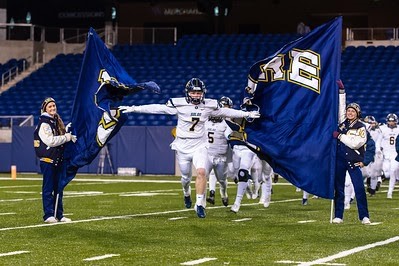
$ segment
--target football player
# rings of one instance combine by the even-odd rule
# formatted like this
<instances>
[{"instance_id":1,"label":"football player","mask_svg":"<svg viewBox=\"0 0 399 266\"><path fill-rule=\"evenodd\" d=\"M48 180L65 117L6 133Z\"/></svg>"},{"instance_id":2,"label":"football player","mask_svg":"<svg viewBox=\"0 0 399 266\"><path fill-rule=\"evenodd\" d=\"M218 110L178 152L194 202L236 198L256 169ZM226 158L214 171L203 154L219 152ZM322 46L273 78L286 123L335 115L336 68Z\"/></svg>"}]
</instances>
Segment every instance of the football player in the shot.
<instances>
[{"instance_id":1,"label":"football player","mask_svg":"<svg viewBox=\"0 0 399 266\"><path fill-rule=\"evenodd\" d=\"M247 147L244 142L246 133L244 131L245 125L248 120L244 118L237 119L233 119L230 123L229 121L229 126L233 129L229 136L229 143L233 150L233 164L236 172L238 176L238 182L236 198L234 203L231 208L231 212L237 213L239 211L242 199L248 187L248 181L252 179L251 172L256 154ZM245 110L249 110L257 107L256 105L252 105L251 101L249 99L245 98L242 105L241 104L241 109Z\"/></svg>"},{"instance_id":2,"label":"football player","mask_svg":"<svg viewBox=\"0 0 399 266\"><path fill-rule=\"evenodd\" d=\"M272 177L274 177L274 172L271 166L264 160L260 160L262 165L261 180L260 179L261 189L261 194L259 204L263 204L264 208L268 208L270 204L272 191Z\"/></svg>"},{"instance_id":3,"label":"football player","mask_svg":"<svg viewBox=\"0 0 399 266\"><path fill-rule=\"evenodd\" d=\"M381 131L379 127L378 123L374 117L375 116L366 116L364 120L368 134L368 139L370 138L374 141L375 147L375 151L373 160L366 166L361 168L363 177L367 178L367 186L368 186L367 190L371 196L375 195L376 191L378 191L382 181L381 178L383 166L383 156L380 145L381 139ZM366 148L366 154L369 149L369 143L367 143Z\"/></svg>"},{"instance_id":4,"label":"football player","mask_svg":"<svg viewBox=\"0 0 399 266\"><path fill-rule=\"evenodd\" d=\"M204 82L198 78L192 78L186 83L185 90L185 97L169 99L166 104L153 104L137 106L120 106L119 109L126 113L132 112L143 113L177 115L176 139L171 143L171 148L176 151L178 162L182 176L181 179L184 195L184 200L186 208L191 208L192 204L191 195L192 164L195 167L197 174L195 182L196 192L196 203L194 208L199 218L205 218L205 197L207 182L207 174L206 169L207 159L207 146L205 130L205 123L209 117L223 117L242 118L246 117L254 119L260 117L260 113L256 111L249 112L227 108L219 108L218 101L213 99L205 99L206 87Z\"/></svg>"},{"instance_id":5,"label":"football player","mask_svg":"<svg viewBox=\"0 0 399 266\"><path fill-rule=\"evenodd\" d=\"M209 117L209 120L205 124L208 141L208 159L207 172L212 172L209 176L209 196L206 201L214 205L215 203L215 199L216 179L220 185L220 192L223 205L228 207L227 182L227 165L230 158L231 162L231 150L227 141L228 135L230 131L228 126L222 117ZM224 96L219 99L219 108L233 108L233 101L228 97Z\"/></svg>"},{"instance_id":6,"label":"football player","mask_svg":"<svg viewBox=\"0 0 399 266\"><path fill-rule=\"evenodd\" d=\"M383 169L385 177L390 179L389 182L389 188L387 194L387 198L391 199L397 177L396 172L399 166L399 162L395 161L397 154L395 146L396 139L399 134L399 127L397 126L398 120L397 114L391 113L386 116L386 124L380 125L381 133L381 146L384 157L383 165Z\"/></svg>"}]
</instances>

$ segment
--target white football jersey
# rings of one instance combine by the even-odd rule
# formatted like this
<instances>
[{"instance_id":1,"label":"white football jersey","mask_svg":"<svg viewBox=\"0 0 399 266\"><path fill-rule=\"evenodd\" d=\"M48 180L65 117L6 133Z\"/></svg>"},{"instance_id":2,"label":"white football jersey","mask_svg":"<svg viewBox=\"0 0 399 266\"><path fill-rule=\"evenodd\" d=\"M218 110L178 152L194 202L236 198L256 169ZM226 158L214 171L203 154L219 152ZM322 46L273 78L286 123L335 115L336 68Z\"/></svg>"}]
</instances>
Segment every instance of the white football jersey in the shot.
<instances>
[{"instance_id":1,"label":"white football jersey","mask_svg":"<svg viewBox=\"0 0 399 266\"><path fill-rule=\"evenodd\" d=\"M248 116L248 112L227 108L219 108L217 100L209 99L205 99L205 102L197 105L191 103L187 103L186 99L182 97L182 98L170 98L166 104L167 105L155 104L136 106L135 112L144 113L177 115L178 119L176 130L176 137L181 138L202 138L205 134L205 123L208 119L209 116L220 117L233 117L240 118Z\"/></svg>"},{"instance_id":2,"label":"white football jersey","mask_svg":"<svg viewBox=\"0 0 399 266\"><path fill-rule=\"evenodd\" d=\"M219 122L214 122L210 120L206 121L205 126L207 134L208 148L208 154L213 155L222 155L226 156L228 151L229 147L225 133L228 127L225 121L223 119Z\"/></svg>"},{"instance_id":3,"label":"white football jersey","mask_svg":"<svg viewBox=\"0 0 399 266\"><path fill-rule=\"evenodd\" d=\"M181 97L182 98L172 98L167 101L166 105L158 104L153 104L136 106L134 112L142 113L161 114L177 115L178 120L176 128L176 138L172 145L172 149L187 153L193 152L200 146L206 144L205 123L210 116L221 117L242 118L247 116L249 112L227 108L219 108L217 100L211 99L205 99L203 103L196 105L187 102L185 98Z\"/></svg>"},{"instance_id":4,"label":"white football jersey","mask_svg":"<svg viewBox=\"0 0 399 266\"><path fill-rule=\"evenodd\" d=\"M381 132L381 147L384 154L384 155L391 154L396 154L395 142L397 137L399 133L399 127L391 128L390 128L385 124L384 124L380 126Z\"/></svg>"},{"instance_id":5,"label":"white football jersey","mask_svg":"<svg viewBox=\"0 0 399 266\"><path fill-rule=\"evenodd\" d=\"M367 130L370 134L372 139L374 140L376 148L376 152L377 151L381 150L380 145L381 145L382 133L381 129L378 127L377 127L373 129L370 123L368 123L364 122L365 125Z\"/></svg>"}]
</instances>

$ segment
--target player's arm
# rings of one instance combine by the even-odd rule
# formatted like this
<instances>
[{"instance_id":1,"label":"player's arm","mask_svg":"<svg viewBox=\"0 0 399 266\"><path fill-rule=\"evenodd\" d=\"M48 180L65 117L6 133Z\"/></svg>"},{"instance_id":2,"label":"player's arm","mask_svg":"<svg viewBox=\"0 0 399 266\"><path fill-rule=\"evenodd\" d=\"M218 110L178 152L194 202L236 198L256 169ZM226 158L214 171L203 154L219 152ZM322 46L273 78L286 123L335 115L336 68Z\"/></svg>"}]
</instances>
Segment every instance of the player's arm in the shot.
<instances>
[{"instance_id":1,"label":"player's arm","mask_svg":"<svg viewBox=\"0 0 399 266\"><path fill-rule=\"evenodd\" d=\"M217 117L221 117L240 118L258 118L260 117L260 113L257 111L245 111L228 108L222 108L218 109L214 109L216 110L212 111L212 115Z\"/></svg>"},{"instance_id":2,"label":"player's arm","mask_svg":"<svg viewBox=\"0 0 399 266\"><path fill-rule=\"evenodd\" d=\"M128 113L132 112L137 113L158 114L162 114L175 115L177 114L177 110L174 106L169 104L169 101L166 105L160 104L138 105L140 106L131 105L133 106L119 106L118 109L122 111L124 113Z\"/></svg>"},{"instance_id":3,"label":"player's arm","mask_svg":"<svg viewBox=\"0 0 399 266\"><path fill-rule=\"evenodd\" d=\"M340 134L339 137L340 141L350 148L353 149L357 149L363 146L367 141L367 136L365 127L362 127L357 129L355 134Z\"/></svg>"}]
</instances>

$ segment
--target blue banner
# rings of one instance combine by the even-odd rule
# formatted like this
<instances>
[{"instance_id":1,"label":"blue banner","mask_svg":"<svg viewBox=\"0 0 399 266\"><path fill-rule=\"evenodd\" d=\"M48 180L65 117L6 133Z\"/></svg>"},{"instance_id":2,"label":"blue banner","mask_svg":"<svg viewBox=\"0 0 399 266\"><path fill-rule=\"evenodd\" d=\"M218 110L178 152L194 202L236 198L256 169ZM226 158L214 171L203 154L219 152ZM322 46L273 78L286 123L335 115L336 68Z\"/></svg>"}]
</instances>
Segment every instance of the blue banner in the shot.
<instances>
[{"instance_id":1,"label":"blue banner","mask_svg":"<svg viewBox=\"0 0 399 266\"><path fill-rule=\"evenodd\" d=\"M336 142L332 136L332 132L337 129L338 119L338 88L336 82L340 77L342 17L338 17L325 24L316 28L306 35L282 47L279 51L265 59L257 62L250 68L248 79L248 85L245 90L244 97L250 97L253 104L260 106L261 118L247 124L246 129L248 142L262 158L268 161L274 170L294 185L312 194L325 198L333 199L334 195L334 185Z\"/></svg>"},{"instance_id":2,"label":"blue banner","mask_svg":"<svg viewBox=\"0 0 399 266\"><path fill-rule=\"evenodd\" d=\"M144 89L149 89L157 93L161 92L159 86L154 82L137 83L123 68L109 50L104 43L96 33L94 29L90 28L78 83L74 102L72 110L72 134L77 135L77 143L68 142L66 146L64 159L66 171L66 176L61 182L59 189L62 190L75 176L79 168L92 162L102 148L119 130L123 125L127 119L127 115L120 112L117 108L124 96L138 92Z\"/></svg>"}]
</instances>

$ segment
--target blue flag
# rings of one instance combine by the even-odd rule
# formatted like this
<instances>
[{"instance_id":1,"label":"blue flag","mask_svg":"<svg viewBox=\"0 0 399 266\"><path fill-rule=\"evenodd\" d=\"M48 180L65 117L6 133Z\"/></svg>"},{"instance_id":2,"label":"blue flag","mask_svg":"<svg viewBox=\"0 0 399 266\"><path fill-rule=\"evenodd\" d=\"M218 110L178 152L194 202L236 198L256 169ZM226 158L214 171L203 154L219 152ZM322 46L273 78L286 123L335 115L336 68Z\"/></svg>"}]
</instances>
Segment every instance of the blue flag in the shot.
<instances>
[{"instance_id":1,"label":"blue flag","mask_svg":"<svg viewBox=\"0 0 399 266\"><path fill-rule=\"evenodd\" d=\"M334 195L334 185L336 142L331 135L337 127L338 119L338 87L336 83L340 76L342 17L338 17L323 25L316 28L308 34L282 47L279 51L265 59L255 63L250 69L248 79L248 85L244 93L244 97L249 97L254 105L259 105L261 118L247 124L246 128L248 145L256 151L261 158L269 162L274 170L294 185L312 194L325 198L333 199Z\"/></svg>"},{"instance_id":2,"label":"blue flag","mask_svg":"<svg viewBox=\"0 0 399 266\"><path fill-rule=\"evenodd\" d=\"M149 89L157 93L161 92L159 86L154 82L137 83L122 67L103 42L96 33L94 29L90 28L87 41L76 93L72 111L72 134L77 135L77 143L68 142L66 146L64 157L64 163L66 171L66 177L62 179L59 188L60 191L74 178L79 168L92 162L102 148L119 130L123 125L127 119L127 115L122 113L116 108L117 102L121 101L124 96L138 92L144 89Z\"/></svg>"}]
</instances>

